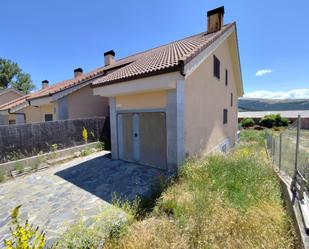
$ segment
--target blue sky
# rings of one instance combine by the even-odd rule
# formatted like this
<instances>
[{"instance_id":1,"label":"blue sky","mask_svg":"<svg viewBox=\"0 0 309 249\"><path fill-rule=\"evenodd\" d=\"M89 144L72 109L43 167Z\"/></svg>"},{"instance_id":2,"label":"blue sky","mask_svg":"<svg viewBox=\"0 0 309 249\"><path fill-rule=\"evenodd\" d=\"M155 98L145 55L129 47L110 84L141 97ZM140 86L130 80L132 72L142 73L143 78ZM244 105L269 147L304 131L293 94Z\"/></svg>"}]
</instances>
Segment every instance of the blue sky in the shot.
<instances>
[{"instance_id":1,"label":"blue sky","mask_svg":"<svg viewBox=\"0 0 309 249\"><path fill-rule=\"evenodd\" d=\"M206 11L222 5L225 5L225 23L233 21L237 22L238 35L245 92L249 93L262 90L270 92L286 92L295 89L309 89L309 37L308 18L309 0L303 0L294 1L286 0L233 1L199 0L190 1L184 0L158 0L154 1L136 0L125 1L115 0L111 1L97 0L84 1L76 0L26 0L11 0L2 2L0 20L1 25L0 56L17 62L24 71L30 73L35 84L40 88L41 80L48 79L52 84L72 77L74 68L82 67L86 72L103 65L103 53L108 50L115 49L117 59L122 57L206 30Z\"/></svg>"}]
</instances>

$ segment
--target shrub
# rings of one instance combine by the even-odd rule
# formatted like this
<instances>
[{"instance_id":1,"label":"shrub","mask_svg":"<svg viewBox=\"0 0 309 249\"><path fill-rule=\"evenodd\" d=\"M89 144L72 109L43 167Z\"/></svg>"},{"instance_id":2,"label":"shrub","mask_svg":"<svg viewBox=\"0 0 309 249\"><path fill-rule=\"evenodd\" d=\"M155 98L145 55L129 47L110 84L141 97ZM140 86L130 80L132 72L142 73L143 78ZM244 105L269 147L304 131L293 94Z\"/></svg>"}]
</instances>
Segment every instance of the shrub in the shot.
<instances>
[{"instance_id":1,"label":"shrub","mask_svg":"<svg viewBox=\"0 0 309 249\"><path fill-rule=\"evenodd\" d=\"M104 150L106 149L106 145L104 141L99 141L97 145L96 144L96 149L100 151L103 150Z\"/></svg>"},{"instance_id":2,"label":"shrub","mask_svg":"<svg viewBox=\"0 0 309 249\"><path fill-rule=\"evenodd\" d=\"M68 230L59 238L53 247L54 249L61 248L74 248L78 249L97 248L99 247L100 238L97 233L94 229L90 229L85 221L79 221L74 224L70 226Z\"/></svg>"},{"instance_id":3,"label":"shrub","mask_svg":"<svg viewBox=\"0 0 309 249\"><path fill-rule=\"evenodd\" d=\"M86 148L81 151L81 156L87 156L91 154L92 152L90 148Z\"/></svg>"},{"instance_id":4,"label":"shrub","mask_svg":"<svg viewBox=\"0 0 309 249\"><path fill-rule=\"evenodd\" d=\"M20 205L15 208L14 209L11 214L11 219L13 227L11 229L11 239L5 240L4 241L4 245L6 249L43 249L45 245L45 241L46 241L44 232L39 232L39 227L35 227L31 224L30 226L27 219L24 224L20 224L18 218L21 205Z\"/></svg>"},{"instance_id":5,"label":"shrub","mask_svg":"<svg viewBox=\"0 0 309 249\"><path fill-rule=\"evenodd\" d=\"M288 126L289 122L289 119L287 118L281 117L280 124L280 126L284 126L284 127Z\"/></svg>"},{"instance_id":6,"label":"shrub","mask_svg":"<svg viewBox=\"0 0 309 249\"><path fill-rule=\"evenodd\" d=\"M255 124L254 120L250 118L244 118L240 123L241 127L245 128L254 126Z\"/></svg>"},{"instance_id":7,"label":"shrub","mask_svg":"<svg viewBox=\"0 0 309 249\"><path fill-rule=\"evenodd\" d=\"M106 208L100 214L85 221L81 219L75 223L69 226L67 230L64 232L53 246L53 249L73 248L76 249L102 248L104 241L109 238L110 234L113 234L113 236L118 237L122 230L126 228L126 223L128 219L126 214L122 211L117 208L111 206Z\"/></svg>"},{"instance_id":8,"label":"shrub","mask_svg":"<svg viewBox=\"0 0 309 249\"><path fill-rule=\"evenodd\" d=\"M22 163L18 162L16 162L15 165L15 170L20 174L24 172L24 165Z\"/></svg>"},{"instance_id":9,"label":"shrub","mask_svg":"<svg viewBox=\"0 0 309 249\"><path fill-rule=\"evenodd\" d=\"M265 115L260 121L260 125L269 128L284 126L287 126L289 124L289 120L287 118L283 118L279 115L281 114L271 114L269 115Z\"/></svg>"}]
</instances>

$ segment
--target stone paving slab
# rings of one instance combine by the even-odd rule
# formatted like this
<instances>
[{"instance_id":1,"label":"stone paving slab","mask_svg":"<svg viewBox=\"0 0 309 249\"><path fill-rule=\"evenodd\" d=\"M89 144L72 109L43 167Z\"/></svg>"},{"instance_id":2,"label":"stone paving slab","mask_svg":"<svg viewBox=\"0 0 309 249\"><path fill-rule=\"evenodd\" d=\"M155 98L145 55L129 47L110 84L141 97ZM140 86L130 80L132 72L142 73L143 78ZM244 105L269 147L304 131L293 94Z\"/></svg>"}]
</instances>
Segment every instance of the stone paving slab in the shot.
<instances>
[{"instance_id":1,"label":"stone paving slab","mask_svg":"<svg viewBox=\"0 0 309 249\"><path fill-rule=\"evenodd\" d=\"M9 230L9 217L12 209L18 205L22 204L21 213L21 220L28 220L35 225L38 225L47 232L47 238L55 238L64 230L67 225L81 218L86 219L94 216L107 209L111 209L111 203L114 193L119 197L123 198L134 199L136 195L147 196L151 195L151 191L153 180L162 175L160 170L153 168L111 159L105 156L110 152L103 151L83 158L78 158L64 164L50 168L46 170L28 175L0 184L0 247L1 247L3 239L8 238Z\"/></svg>"}]
</instances>

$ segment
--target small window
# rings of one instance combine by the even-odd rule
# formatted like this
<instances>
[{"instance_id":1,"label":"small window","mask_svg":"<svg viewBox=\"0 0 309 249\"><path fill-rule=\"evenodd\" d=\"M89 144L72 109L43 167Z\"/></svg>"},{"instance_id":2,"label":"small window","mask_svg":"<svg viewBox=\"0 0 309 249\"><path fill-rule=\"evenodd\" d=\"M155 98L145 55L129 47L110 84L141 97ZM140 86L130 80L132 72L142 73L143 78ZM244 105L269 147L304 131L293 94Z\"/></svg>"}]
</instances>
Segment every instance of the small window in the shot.
<instances>
[{"instance_id":1,"label":"small window","mask_svg":"<svg viewBox=\"0 0 309 249\"><path fill-rule=\"evenodd\" d=\"M231 93L231 98L230 100L231 104L231 108L233 105L233 93Z\"/></svg>"},{"instance_id":2,"label":"small window","mask_svg":"<svg viewBox=\"0 0 309 249\"><path fill-rule=\"evenodd\" d=\"M228 71L226 68L225 73L225 84L227 87L228 83Z\"/></svg>"},{"instance_id":3,"label":"small window","mask_svg":"<svg viewBox=\"0 0 309 249\"><path fill-rule=\"evenodd\" d=\"M45 114L45 122L53 121L53 114Z\"/></svg>"},{"instance_id":4,"label":"small window","mask_svg":"<svg viewBox=\"0 0 309 249\"><path fill-rule=\"evenodd\" d=\"M223 124L227 124L228 120L228 111L229 110L225 109L223 111Z\"/></svg>"},{"instance_id":5,"label":"small window","mask_svg":"<svg viewBox=\"0 0 309 249\"><path fill-rule=\"evenodd\" d=\"M9 125L11 125L16 124L16 120L9 120Z\"/></svg>"},{"instance_id":6,"label":"small window","mask_svg":"<svg viewBox=\"0 0 309 249\"><path fill-rule=\"evenodd\" d=\"M214 76L219 79L220 79L220 62L218 58L214 55Z\"/></svg>"}]
</instances>

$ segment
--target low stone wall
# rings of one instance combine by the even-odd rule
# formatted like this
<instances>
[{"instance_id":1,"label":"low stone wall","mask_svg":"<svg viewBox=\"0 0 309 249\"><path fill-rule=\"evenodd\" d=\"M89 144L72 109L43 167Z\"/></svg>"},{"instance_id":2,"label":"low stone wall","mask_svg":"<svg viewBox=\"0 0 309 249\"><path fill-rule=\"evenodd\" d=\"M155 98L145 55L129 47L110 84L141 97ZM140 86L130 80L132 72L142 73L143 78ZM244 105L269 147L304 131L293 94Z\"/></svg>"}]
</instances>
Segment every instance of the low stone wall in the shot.
<instances>
[{"instance_id":1,"label":"low stone wall","mask_svg":"<svg viewBox=\"0 0 309 249\"><path fill-rule=\"evenodd\" d=\"M82 133L84 126L88 132L88 142L92 142L100 140L105 141L106 145L109 146L110 135L108 118L102 117L93 117L95 118L56 121L28 124L0 126L0 163L18 159L24 157L36 155L40 152L48 152L52 150L66 148L76 146L84 143Z\"/></svg>"},{"instance_id":2,"label":"low stone wall","mask_svg":"<svg viewBox=\"0 0 309 249\"><path fill-rule=\"evenodd\" d=\"M74 154L75 152L79 152L86 149L96 148L99 144L101 142L92 142L94 143L90 143L77 146L56 151L38 155L14 161L4 163L0 164L0 172L7 176L11 176L11 171L15 170L17 164L24 166L22 167L30 167L30 169L33 165L37 165L41 163L42 163L51 158L57 158L65 156Z\"/></svg>"}]
</instances>

